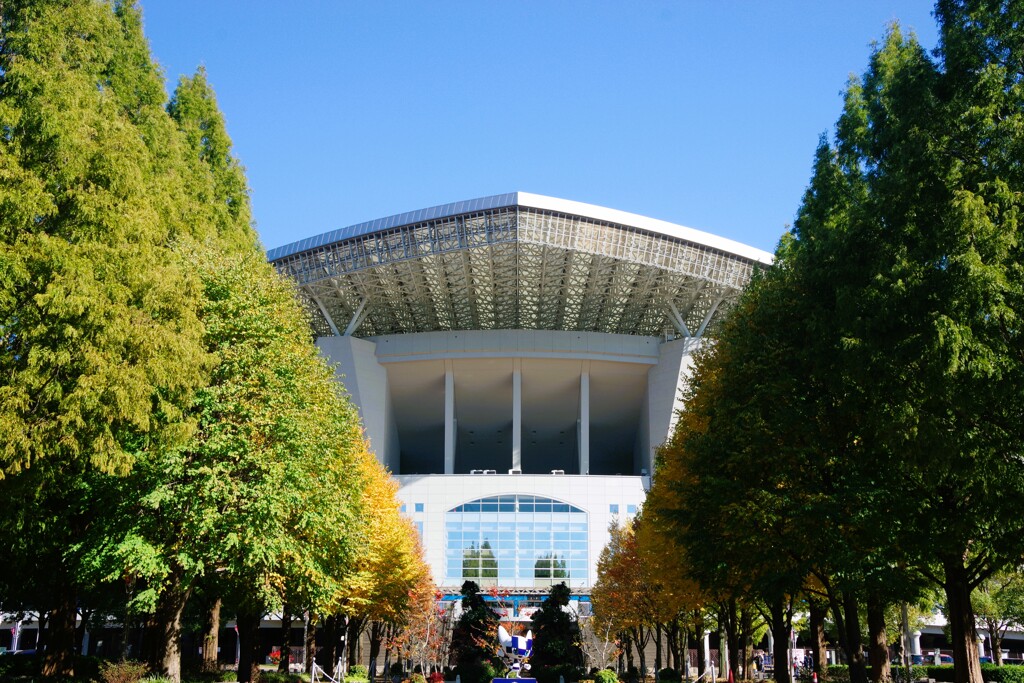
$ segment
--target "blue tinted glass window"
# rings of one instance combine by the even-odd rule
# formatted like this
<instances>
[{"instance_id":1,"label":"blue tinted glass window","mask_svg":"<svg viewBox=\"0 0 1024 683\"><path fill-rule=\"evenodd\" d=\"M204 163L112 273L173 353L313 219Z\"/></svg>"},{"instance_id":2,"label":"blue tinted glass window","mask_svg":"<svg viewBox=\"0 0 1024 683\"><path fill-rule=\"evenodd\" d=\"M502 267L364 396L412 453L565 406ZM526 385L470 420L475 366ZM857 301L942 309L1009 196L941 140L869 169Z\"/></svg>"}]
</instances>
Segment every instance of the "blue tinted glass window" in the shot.
<instances>
[{"instance_id":1,"label":"blue tinted glass window","mask_svg":"<svg viewBox=\"0 0 1024 683\"><path fill-rule=\"evenodd\" d=\"M423 512L424 510L424 504L422 503L415 503L415 512Z\"/></svg>"},{"instance_id":2,"label":"blue tinted glass window","mask_svg":"<svg viewBox=\"0 0 1024 683\"><path fill-rule=\"evenodd\" d=\"M612 514L618 514L619 512L619 505L617 504L610 504L609 507L609 512Z\"/></svg>"},{"instance_id":3,"label":"blue tinted glass window","mask_svg":"<svg viewBox=\"0 0 1024 683\"><path fill-rule=\"evenodd\" d=\"M406 504L402 503L400 507L400 512L405 513L407 508Z\"/></svg>"},{"instance_id":4,"label":"blue tinted glass window","mask_svg":"<svg viewBox=\"0 0 1024 683\"><path fill-rule=\"evenodd\" d=\"M469 501L450 509L445 518L446 582L457 584L462 580L473 579L482 586L534 587L565 580L575 587L585 585L587 560L587 513L566 503L534 495L506 494ZM422 504L416 504L416 511L422 512Z\"/></svg>"},{"instance_id":5,"label":"blue tinted glass window","mask_svg":"<svg viewBox=\"0 0 1024 683\"><path fill-rule=\"evenodd\" d=\"M628 506L627 504L627 513L630 514L635 514L637 511L637 505L633 504L629 504Z\"/></svg>"}]
</instances>

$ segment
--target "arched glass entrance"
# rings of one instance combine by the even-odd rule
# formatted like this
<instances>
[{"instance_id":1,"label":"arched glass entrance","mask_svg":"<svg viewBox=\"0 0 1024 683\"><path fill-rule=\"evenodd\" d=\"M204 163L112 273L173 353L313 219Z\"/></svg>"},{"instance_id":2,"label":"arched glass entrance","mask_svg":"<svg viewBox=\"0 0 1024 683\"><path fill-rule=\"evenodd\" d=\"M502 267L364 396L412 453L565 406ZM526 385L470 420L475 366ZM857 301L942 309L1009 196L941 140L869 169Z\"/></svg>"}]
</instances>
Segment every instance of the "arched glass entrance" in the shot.
<instances>
[{"instance_id":1,"label":"arched glass entrance","mask_svg":"<svg viewBox=\"0 0 1024 683\"><path fill-rule=\"evenodd\" d=\"M527 587L542 587L564 582L571 587L588 586L588 516L586 512L567 503L544 497L524 494L508 494L477 499L455 507L446 513L446 585L459 585L466 580L473 580L482 586Z\"/></svg>"}]
</instances>

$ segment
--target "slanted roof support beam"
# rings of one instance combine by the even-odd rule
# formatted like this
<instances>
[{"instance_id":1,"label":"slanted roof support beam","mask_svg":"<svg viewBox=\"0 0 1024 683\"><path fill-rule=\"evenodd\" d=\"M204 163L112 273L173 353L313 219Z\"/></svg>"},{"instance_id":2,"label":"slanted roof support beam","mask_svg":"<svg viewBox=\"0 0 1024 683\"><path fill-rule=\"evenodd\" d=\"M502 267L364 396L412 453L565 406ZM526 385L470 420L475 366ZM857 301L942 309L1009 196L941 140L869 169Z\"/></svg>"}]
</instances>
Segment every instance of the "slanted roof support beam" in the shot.
<instances>
[{"instance_id":1,"label":"slanted roof support beam","mask_svg":"<svg viewBox=\"0 0 1024 683\"><path fill-rule=\"evenodd\" d=\"M675 325L678 331L682 333L684 337L689 338L692 336L682 316L677 308L671 300L667 302L670 314L670 318Z\"/></svg>"},{"instance_id":2,"label":"slanted roof support beam","mask_svg":"<svg viewBox=\"0 0 1024 683\"><path fill-rule=\"evenodd\" d=\"M725 293L720 293L718 297L714 300L697 332L696 337L701 338L707 326L712 318L718 307L725 297Z\"/></svg>"},{"instance_id":3,"label":"slanted roof support beam","mask_svg":"<svg viewBox=\"0 0 1024 683\"><path fill-rule=\"evenodd\" d=\"M354 314L343 336L351 336L363 321L366 315L366 307L367 299L363 299Z\"/></svg>"},{"instance_id":4,"label":"slanted roof support beam","mask_svg":"<svg viewBox=\"0 0 1024 683\"><path fill-rule=\"evenodd\" d=\"M310 292L309 293L310 298L315 302L326 321L334 336L341 336L338 328L332 318L327 309L318 297Z\"/></svg>"}]
</instances>

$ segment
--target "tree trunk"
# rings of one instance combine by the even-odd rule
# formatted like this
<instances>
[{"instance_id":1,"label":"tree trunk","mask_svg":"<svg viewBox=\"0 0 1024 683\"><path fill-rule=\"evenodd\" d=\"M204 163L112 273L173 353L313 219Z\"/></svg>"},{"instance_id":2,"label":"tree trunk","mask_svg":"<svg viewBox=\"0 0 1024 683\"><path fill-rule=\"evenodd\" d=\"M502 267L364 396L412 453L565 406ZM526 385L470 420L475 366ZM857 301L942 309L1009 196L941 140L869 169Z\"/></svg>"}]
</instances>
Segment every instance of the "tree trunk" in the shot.
<instances>
[{"instance_id":1,"label":"tree trunk","mask_svg":"<svg viewBox=\"0 0 1024 683\"><path fill-rule=\"evenodd\" d=\"M623 640L625 651L627 672L631 669L635 669L633 651L633 640L631 634L627 632Z\"/></svg>"},{"instance_id":2,"label":"tree trunk","mask_svg":"<svg viewBox=\"0 0 1024 683\"><path fill-rule=\"evenodd\" d=\"M633 638L637 647L637 654L639 661L639 671L640 679L643 680L646 675L646 646L650 639L650 632L643 626L641 625L631 629L633 633Z\"/></svg>"},{"instance_id":3,"label":"tree trunk","mask_svg":"<svg viewBox=\"0 0 1024 683\"><path fill-rule=\"evenodd\" d=\"M780 596L771 601L769 605L773 643L774 681L778 683L790 683L791 677L791 671L788 665L788 646L792 621L792 606L784 597Z\"/></svg>"},{"instance_id":4,"label":"tree trunk","mask_svg":"<svg viewBox=\"0 0 1024 683\"><path fill-rule=\"evenodd\" d=\"M740 668L740 674L743 679L748 680L752 678L750 674L752 667L753 652L752 641L752 626L753 620L752 611L745 607L740 610L740 619L739 640L741 647L741 657L739 660Z\"/></svg>"},{"instance_id":5,"label":"tree trunk","mask_svg":"<svg viewBox=\"0 0 1024 683\"><path fill-rule=\"evenodd\" d=\"M282 641L278 671L282 673L288 673L290 664L291 634L292 618L290 605L283 605L281 622L282 632Z\"/></svg>"},{"instance_id":6,"label":"tree trunk","mask_svg":"<svg viewBox=\"0 0 1024 683\"><path fill-rule=\"evenodd\" d=\"M219 648L220 614L222 601L218 596L206 611L204 621L202 655L202 669L206 672L214 672L220 670L218 652Z\"/></svg>"},{"instance_id":7,"label":"tree trunk","mask_svg":"<svg viewBox=\"0 0 1024 683\"><path fill-rule=\"evenodd\" d=\"M704 619L699 610L695 610L694 615L694 632L697 655L698 676L704 676L708 665L703 642L705 627Z\"/></svg>"},{"instance_id":8,"label":"tree trunk","mask_svg":"<svg viewBox=\"0 0 1024 683\"><path fill-rule=\"evenodd\" d=\"M252 683L258 676L259 630L262 614L254 612L250 613L239 612L236 616L236 623L238 627L239 646L238 683Z\"/></svg>"},{"instance_id":9,"label":"tree trunk","mask_svg":"<svg viewBox=\"0 0 1024 683\"><path fill-rule=\"evenodd\" d=\"M970 596L972 588L962 557L948 556L942 560L945 581L944 587L948 612L948 620L953 651L954 669L954 683L982 683L979 654L975 639L976 635L975 622Z\"/></svg>"},{"instance_id":10,"label":"tree trunk","mask_svg":"<svg viewBox=\"0 0 1024 683\"><path fill-rule=\"evenodd\" d=\"M872 671L872 680L876 683L888 682L891 678L888 644L884 616L884 607L878 595L872 592L868 594L867 605L867 615L869 634L870 663Z\"/></svg>"},{"instance_id":11,"label":"tree trunk","mask_svg":"<svg viewBox=\"0 0 1024 683\"><path fill-rule=\"evenodd\" d=\"M45 680L60 680L73 678L74 672L74 654L77 612L77 594L71 579L62 573L57 588L56 603L49 616L49 631L47 637L41 672L42 676ZM40 635L42 635L42 621L40 621Z\"/></svg>"},{"instance_id":12,"label":"tree trunk","mask_svg":"<svg viewBox=\"0 0 1024 683\"><path fill-rule=\"evenodd\" d=\"M306 634L304 646L304 668L306 673L311 673L317 650L317 626L313 615L309 614L307 617Z\"/></svg>"},{"instance_id":13,"label":"tree trunk","mask_svg":"<svg viewBox=\"0 0 1024 683\"><path fill-rule=\"evenodd\" d=\"M666 658L669 666L678 672L681 671L679 664L679 659L678 655L679 649L678 639L679 635L679 625L678 620L675 620L666 626L666 642L668 651Z\"/></svg>"},{"instance_id":14,"label":"tree trunk","mask_svg":"<svg viewBox=\"0 0 1024 683\"><path fill-rule=\"evenodd\" d=\"M835 627L839 642L839 648L838 653L841 663L845 665L849 665L849 659L848 655L849 649L846 627L841 601L836 592L829 588L827 593L828 597L828 604L833 616Z\"/></svg>"},{"instance_id":15,"label":"tree trunk","mask_svg":"<svg viewBox=\"0 0 1024 683\"><path fill-rule=\"evenodd\" d=\"M181 682L181 618L190 593L190 588L183 586L181 572L173 571L168 578L168 584L158 598L149 647L150 656L148 663L151 670L162 674L176 683Z\"/></svg>"},{"instance_id":16,"label":"tree trunk","mask_svg":"<svg viewBox=\"0 0 1024 683\"><path fill-rule=\"evenodd\" d=\"M349 670L353 666L359 663L359 649L360 637L366 627L367 621L366 617L360 617L358 618L350 618L346 636L348 648L348 658Z\"/></svg>"},{"instance_id":17,"label":"tree trunk","mask_svg":"<svg viewBox=\"0 0 1024 683\"><path fill-rule=\"evenodd\" d=\"M47 635L49 631L48 627L49 613L41 611L37 613L37 634L34 647L37 652L44 652L47 648Z\"/></svg>"},{"instance_id":18,"label":"tree trunk","mask_svg":"<svg viewBox=\"0 0 1024 683\"><path fill-rule=\"evenodd\" d=\"M696 644L698 677L704 676L707 669L708 664L706 655L702 640L702 635L700 631L698 631L698 636L696 640Z\"/></svg>"},{"instance_id":19,"label":"tree trunk","mask_svg":"<svg viewBox=\"0 0 1024 683\"><path fill-rule=\"evenodd\" d=\"M846 630L847 656L851 683L867 683L866 663L862 645L858 608L858 602L854 591L846 589L843 593L843 611Z\"/></svg>"},{"instance_id":20,"label":"tree trunk","mask_svg":"<svg viewBox=\"0 0 1024 683\"><path fill-rule=\"evenodd\" d=\"M658 674L662 668L662 624L658 623L655 626L655 680L658 680Z\"/></svg>"},{"instance_id":21,"label":"tree trunk","mask_svg":"<svg viewBox=\"0 0 1024 683\"><path fill-rule=\"evenodd\" d=\"M737 613L737 605L736 600L730 600L720 606L720 625L725 639L720 638L720 654L724 644L726 655L722 663L722 675L727 678L730 670L736 677L738 673L738 663L739 647Z\"/></svg>"},{"instance_id":22,"label":"tree trunk","mask_svg":"<svg viewBox=\"0 0 1024 683\"><path fill-rule=\"evenodd\" d=\"M370 632L369 636L370 646L369 658L370 662L370 666L369 677L370 683L374 683L376 674L376 669L377 657L379 656L381 644L383 637L383 626L381 622L377 621L370 622Z\"/></svg>"},{"instance_id":23,"label":"tree trunk","mask_svg":"<svg viewBox=\"0 0 1024 683\"><path fill-rule=\"evenodd\" d=\"M809 601L809 624L811 633L814 664L814 669L821 681L828 668L825 635L825 624L826 610L821 604L815 601Z\"/></svg>"},{"instance_id":24,"label":"tree trunk","mask_svg":"<svg viewBox=\"0 0 1024 683\"><path fill-rule=\"evenodd\" d=\"M325 618L319 636L322 643L320 655L317 661L322 668L333 676L333 662L337 660L335 654L337 647L337 615L332 615Z\"/></svg>"},{"instance_id":25,"label":"tree trunk","mask_svg":"<svg viewBox=\"0 0 1024 683\"><path fill-rule=\"evenodd\" d=\"M993 624L989 626L989 639L993 662L998 666L1002 666L1002 662L1001 647L1003 639L1003 634L999 626Z\"/></svg>"}]
</instances>

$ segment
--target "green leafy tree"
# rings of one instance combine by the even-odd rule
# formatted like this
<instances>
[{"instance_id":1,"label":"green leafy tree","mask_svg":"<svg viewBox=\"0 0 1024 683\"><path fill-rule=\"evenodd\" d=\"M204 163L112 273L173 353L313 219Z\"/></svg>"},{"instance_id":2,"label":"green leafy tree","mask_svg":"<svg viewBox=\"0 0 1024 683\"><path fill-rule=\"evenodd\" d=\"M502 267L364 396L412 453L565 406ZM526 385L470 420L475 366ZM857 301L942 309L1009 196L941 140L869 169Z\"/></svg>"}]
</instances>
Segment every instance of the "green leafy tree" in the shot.
<instances>
[{"instance_id":1,"label":"green leafy tree","mask_svg":"<svg viewBox=\"0 0 1024 683\"><path fill-rule=\"evenodd\" d=\"M329 613L342 596L360 526L354 524L360 484L355 458L362 445L357 416L308 338L307 322L290 288L256 252L233 259L196 255L206 294L203 316L209 349L218 359L210 385L196 393L197 432L182 448L146 454L128 477L106 481L120 492L122 502L100 528L103 538L90 539L96 566L130 572L146 582L135 598L140 611L153 612L160 627L150 665L175 679L180 676L181 613L199 577L216 572L241 618L257 619L266 611L281 607L286 586L292 596L318 613Z\"/></svg>"},{"instance_id":2,"label":"green leafy tree","mask_svg":"<svg viewBox=\"0 0 1024 683\"><path fill-rule=\"evenodd\" d=\"M1007 628L1024 623L1024 575L1019 567L1001 571L987 578L972 594L972 603L978 620L984 626L989 638L989 644L995 664L1002 665L1002 644Z\"/></svg>"},{"instance_id":3,"label":"green leafy tree","mask_svg":"<svg viewBox=\"0 0 1024 683\"><path fill-rule=\"evenodd\" d=\"M851 85L837 130L836 166L856 191L842 235L845 250L838 252L854 261L840 289L848 306L836 319L848 352L844 361L859 386L870 387L861 436L876 470L892 476L875 478L882 495L870 508L881 523L885 503L908 501L894 516L900 524L882 524L891 545L902 548L910 564L945 590L957 683L981 681L970 592L994 572L1018 563L1024 548L1019 524L1024 478L1014 463L1020 452L1021 341L1018 333L1022 300L1020 210L1022 123L1020 28L1021 8L1017 3L941 1L937 4L941 41L934 58L895 28L873 55L865 76Z\"/></svg>"}]
</instances>

